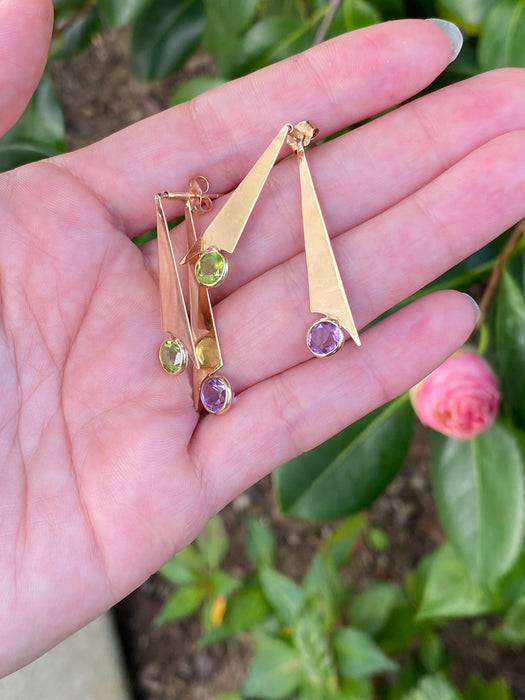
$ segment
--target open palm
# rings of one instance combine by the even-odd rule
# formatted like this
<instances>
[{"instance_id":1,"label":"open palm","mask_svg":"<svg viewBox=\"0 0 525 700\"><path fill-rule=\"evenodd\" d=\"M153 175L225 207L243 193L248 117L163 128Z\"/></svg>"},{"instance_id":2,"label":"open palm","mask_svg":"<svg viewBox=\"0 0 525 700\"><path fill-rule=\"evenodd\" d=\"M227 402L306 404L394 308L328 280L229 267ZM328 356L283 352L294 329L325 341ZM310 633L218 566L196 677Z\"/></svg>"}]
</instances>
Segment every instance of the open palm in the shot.
<instances>
[{"instance_id":1,"label":"open palm","mask_svg":"<svg viewBox=\"0 0 525 700\"><path fill-rule=\"evenodd\" d=\"M429 84L450 60L450 41L440 29L429 22L405 21L378 26L341 37L288 61L218 89L189 104L155 116L84 150L0 175L1 244L0 265L1 355L0 474L0 673L4 674L27 662L124 596L198 534L207 519L237 494L284 461L313 446L418 381L468 338L475 321L474 309L464 295L446 291L422 299L364 332L360 349L350 344L328 361L309 359L303 335L310 322L295 162L290 159L277 165L232 261L231 277L214 299L225 367L237 397L225 416L199 418L193 409L189 374L171 378L162 372L156 356L161 339L155 244L137 248L129 238L155 224L153 194L164 189L183 189L191 175L207 175L215 191L229 192L236 185L284 123L310 119L327 135L405 100ZM309 160L355 318L360 328L524 216L525 160L525 74L516 70L484 75L417 100L311 152ZM27 0L22 18L14 0L0 6L0 19L13 45L0 47L0 84L4 102L1 120L4 130L16 119L43 69L50 24L50 1ZM179 204L169 214L181 214Z\"/></svg>"}]
</instances>

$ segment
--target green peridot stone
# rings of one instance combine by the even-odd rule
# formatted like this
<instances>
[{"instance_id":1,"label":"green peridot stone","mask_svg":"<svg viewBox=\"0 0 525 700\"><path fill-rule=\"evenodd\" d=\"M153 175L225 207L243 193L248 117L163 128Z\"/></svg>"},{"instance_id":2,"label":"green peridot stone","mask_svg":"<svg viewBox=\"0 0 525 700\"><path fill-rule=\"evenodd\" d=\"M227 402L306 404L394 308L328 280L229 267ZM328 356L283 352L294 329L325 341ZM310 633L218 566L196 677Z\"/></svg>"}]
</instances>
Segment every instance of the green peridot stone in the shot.
<instances>
[{"instance_id":1,"label":"green peridot stone","mask_svg":"<svg viewBox=\"0 0 525 700\"><path fill-rule=\"evenodd\" d=\"M211 287L217 286L223 282L226 276L228 268L227 261L224 255L218 250L210 250L203 253L199 258L195 266L195 275L198 282L204 286Z\"/></svg>"},{"instance_id":2,"label":"green peridot stone","mask_svg":"<svg viewBox=\"0 0 525 700\"><path fill-rule=\"evenodd\" d=\"M188 361L188 357L187 352L182 342L174 338L169 338L162 343L159 353L159 358L162 366L165 371L170 374L177 374L181 372L186 368Z\"/></svg>"}]
</instances>

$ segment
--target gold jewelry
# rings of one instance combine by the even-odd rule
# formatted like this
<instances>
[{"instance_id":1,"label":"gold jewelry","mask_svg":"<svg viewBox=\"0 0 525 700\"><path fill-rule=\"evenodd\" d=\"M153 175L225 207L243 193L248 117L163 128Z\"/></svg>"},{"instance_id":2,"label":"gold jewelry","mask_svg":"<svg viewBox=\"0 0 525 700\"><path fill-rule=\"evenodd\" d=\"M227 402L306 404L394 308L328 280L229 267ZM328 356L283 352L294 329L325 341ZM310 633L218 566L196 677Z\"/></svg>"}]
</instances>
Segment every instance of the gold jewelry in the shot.
<instances>
[{"instance_id":1,"label":"gold jewelry","mask_svg":"<svg viewBox=\"0 0 525 700\"><path fill-rule=\"evenodd\" d=\"M352 315L306 159L305 149L318 133L318 129L306 120L295 125L285 124L263 154L234 191L221 211L200 237L190 248L182 262L194 265L196 279L203 286L218 286L225 279L228 269L228 261L223 251L233 253L265 183L285 141L298 156L303 226L311 312L324 314L322 318L311 325L307 333L307 346L314 355L324 357L332 355L340 349L344 342L343 328L347 331L357 345L361 343Z\"/></svg>"},{"instance_id":2,"label":"gold jewelry","mask_svg":"<svg viewBox=\"0 0 525 700\"><path fill-rule=\"evenodd\" d=\"M162 212L159 236L168 241L173 267L168 268L164 267L164 275L159 277L161 292L161 309L165 307L164 299L168 300L168 296L162 290L174 285L172 280L166 278L166 270L172 274L174 269L180 292L175 307L164 312L173 316L177 314L179 327L183 327L186 334L189 327L193 366L193 395L195 410L199 410L201 404L206 411L217 415L226 412L231 405L233 394L230 383L225 376L213 374L222 367L223 362L215 325L212 308L207 288L199 285L196 279L190 275L188 280L190 313L189 320L172 251L166 219L162 207L161 199L176 199L183 200L185 205L185 220L188 249L196 242L197 238L193 214L203 214L209 212L213 205L212 200L220 196L208 193L209 185L207 179L202 176L197 176L190 181L187 192L165 192L156 196L157 210ZM159 242L159 272L160 274L161 246Z\"/></svg>"},{"instance_id":3,"label":"gold jewelry","mask_svg":"<svg viewBox=\"0 0 525 700\"><path fill-rule=\"evenodd\" d=\"M359 347L361 343L353 318L326 227L305 155L305 148L318 133L318 129L306 120L294 126L287 139L288 145L298 156L303 225L309 289L310 309L313 313L321 313L324 317L312 324L307 333L307 345L314 355L324 357L332 355L342 347L344 340L342 329L346 330Z\"/></svg>"}]
</instances>

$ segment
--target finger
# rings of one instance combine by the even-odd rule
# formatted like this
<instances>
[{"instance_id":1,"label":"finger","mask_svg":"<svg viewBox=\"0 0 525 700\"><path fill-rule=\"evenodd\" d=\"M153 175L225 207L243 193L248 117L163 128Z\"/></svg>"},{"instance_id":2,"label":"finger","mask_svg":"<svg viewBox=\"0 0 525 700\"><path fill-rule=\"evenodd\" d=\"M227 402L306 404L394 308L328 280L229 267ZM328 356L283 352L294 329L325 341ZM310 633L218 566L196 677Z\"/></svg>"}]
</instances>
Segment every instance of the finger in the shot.
<instances>
[{"instance_id":1,"label":"finger","mask_svg":"<svg viewBox=\"0 0 525 700\"><path fill-rule=\"evenodd\" d=\"M521 155L525 147L525 130L502 135L481 147L452 167L431 183L387 211L334 240L334 251L356 323L361 328L469 255L524 216L525 163ZM309 359L305 344L306 329L315 319L309 311L305 254L300 254L254 280L225 299L216 307L215 316L225 364L224 372L232 381L237 392Z\"/></svg>"},{"instance_id":2,"label":"finger","mask_svg":"<svg viewBox=\"0 0 525 700\"><path fill-rule=\"evenodd\" d=\"M276 133L284 123L308 118L321 126L325 135L372 115L408 98L426 86L444 69L451 59L451 44L446 34L432 22L417 20L404 20L374 26L338 37L290 59L215 89L192 101L137 124L87 149L62 157L61 161L104 200L131 234L151 226L151 199L154 193L169 188L181 189L190 177L201 173L206 176L218 171L217 185L222 192L233 188L267 145L268 131Z\"/></svg>"},{"instance_id":3,"label":"finger","mask_svg":"<svg viewBox=\"0 0 525 700\"><path fill-rule=\"evenodd\" d=\"M465 296L455 292L442 292L423 298L376 325L364 334L362 349L348 344L335 356L327 361L313 359L268 380L242 393L230 411L219 419L210 416L201 423L195 434L191 453L211 512L216 512L236 495L282 463L312 448L383 403L405 391L438 365L469 337L475 322L475 313L472 305ZM223 435L250 435L250 440L224 440ZM213 459L209 458L209 445L213 445ZM231 465L227 471L224 464Z\"/></svg>"},{"instance_id":4,"label":"finger","mask_svg":"<svg viewBox=\"0 0 525 700\"><path fill-rule=\"evenodd\" d=\"M333 237L354 227L386 210L426 185L469 153L497 136L513 130L525 128L525 71L517 68L484 74L426 96L341 137L308 152L308 158L328 230ZM215 291L214 298L217 302L243 284L300 252L304 247L301 218L298 214L299 201L297 163L293 159L279 164L274 170L248 224L234 256L230 257L230 274L225 284ZM143 248L154 270L156 263L156 248L154 244ZM203 230L222 205L217 201L215 211L198 223L199 230Z\"/></svg>"},{"instance_id":5,"label":"finger","mask_svg":"<svg viewBox=\"0 0 525 700\"><path fill-rule=\"evenodd\" d=\"M1 0L0 5L0 135L4 134L18 119L32 95L44 70L53 22L53 8L51 0Z\"/></svg>"}]
</instances>

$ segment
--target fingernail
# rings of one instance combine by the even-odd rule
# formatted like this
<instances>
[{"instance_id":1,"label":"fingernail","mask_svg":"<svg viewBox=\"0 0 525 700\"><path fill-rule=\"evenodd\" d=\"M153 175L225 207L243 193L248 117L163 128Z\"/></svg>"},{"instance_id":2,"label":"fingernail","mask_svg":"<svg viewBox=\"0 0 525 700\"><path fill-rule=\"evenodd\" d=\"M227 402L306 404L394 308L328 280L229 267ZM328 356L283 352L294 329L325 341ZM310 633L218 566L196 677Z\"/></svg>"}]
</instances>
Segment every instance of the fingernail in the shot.
<instances>
[{"instance_id":1,"label":"fingernail","mask_svg":"<svg viewBox=\"0 0 525 700\"><path fill-rule=\"evenodd\" d=\"M475 311L476 315L476 321L478 321L481 315L481 311L479 306L475 299L467 293L463 293L465 297L469 298L468 299L471 303Z\"/></svg>"},{"instance_id":2,"label":"fingernail","mask_svg":"<svg viewBox=\"0 0 525 700\"><path fill-rule=\"evenodd\" d=\"M452 46L452 53L451 62L456 59L460 52L463 44L463 36L458 26L452 22L438 18L429 18L428 21L433 22L443 30L448 36Z\"/></svg>"}]
</instances>

